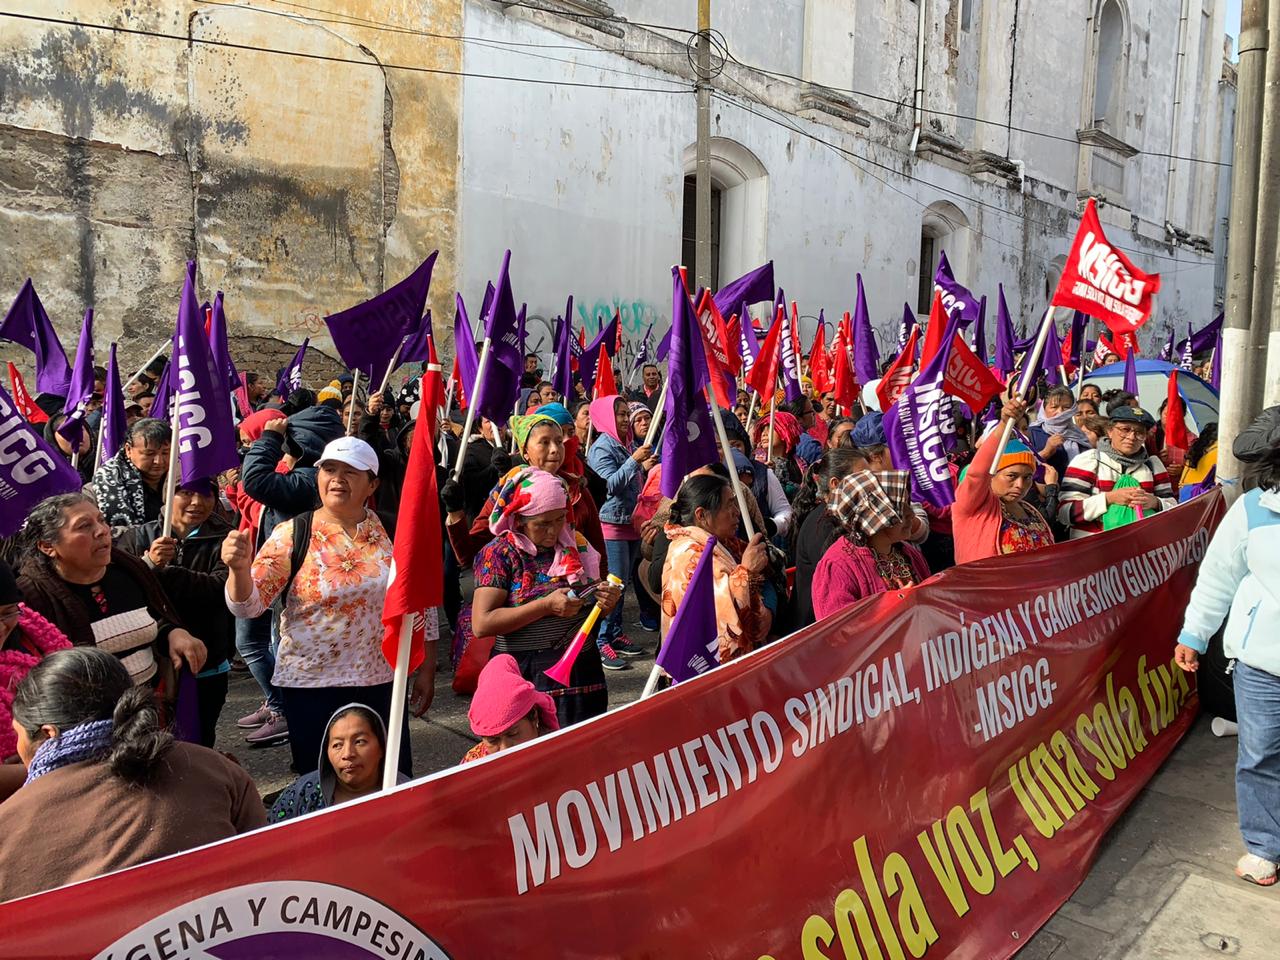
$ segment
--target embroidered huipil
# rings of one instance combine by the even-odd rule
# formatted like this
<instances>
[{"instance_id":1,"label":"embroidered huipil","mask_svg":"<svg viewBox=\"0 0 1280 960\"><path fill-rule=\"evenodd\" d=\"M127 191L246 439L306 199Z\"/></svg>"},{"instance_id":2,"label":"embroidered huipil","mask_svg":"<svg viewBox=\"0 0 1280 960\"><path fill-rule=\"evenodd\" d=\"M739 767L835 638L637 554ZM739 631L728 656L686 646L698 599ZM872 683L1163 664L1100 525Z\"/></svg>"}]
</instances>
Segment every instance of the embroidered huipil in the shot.
<instances>
[{"instance_id":1,"label":"embroidered huipil","mask_svg":"<svg viewBox=\"0 0 1280 960\"><path fill-rule=\"evenodd\" d=\"M313 516L311 540L306 555L291 585L280 619L280 640L272 682L277 686L306 688L375 685L391 681L393 674L381 652L383 629L381 618L393 546L375 513L368 510L352 538L341 525ZM279 595L288 576L293 535L291 520L278 525L259 551L251 567L253 589L249 599L239 604L228 599L228 607L237 617L250 618L262 614Z\"/></svg>"}]
</instances>

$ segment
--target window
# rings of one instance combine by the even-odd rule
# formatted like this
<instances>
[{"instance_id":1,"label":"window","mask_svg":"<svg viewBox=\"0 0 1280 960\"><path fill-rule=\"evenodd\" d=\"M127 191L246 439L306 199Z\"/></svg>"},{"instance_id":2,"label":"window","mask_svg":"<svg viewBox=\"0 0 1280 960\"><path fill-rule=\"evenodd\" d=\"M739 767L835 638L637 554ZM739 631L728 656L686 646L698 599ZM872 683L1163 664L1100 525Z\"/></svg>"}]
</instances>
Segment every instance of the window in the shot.
<instances>
[{"instance_id":1,"label":"window","mask_svg":"<svg viewBox=\"0 0 1280 960\"><path fill-rule=\"evenodd\" d=\"M1123 92L1128 56L1124 13L1118 0L1103 0L1098 12L1095 31L1095 67L1092 118L1093 126L1107 130L1117 136L1123 137Z\"/></svg>"},{"instance_id":2,"label":"window","mask_svg":"<svg viewBox=\"0 0 1280 960\"><path fill-rule=\"evenodd\" d=\"M925 228L922 232L920 242L917 312L921 314L928 314L931 310L937 259L935 238L930 234L929 229Z\"/></svg>"},{"instance_id":3,"label":"window","mask_svg":"<svg viewBox=\"0 0 1280 960\"><path fill-rule=\"evenodd\" d=\"M691 287L695 285L697 225L696 204L696 175L687 175L684 182L684 189L682 241L682 263L687 268ZM721 215L722 201L722 190L712 182L711 197L711 290L717 290L720 285Z\"/></svg>"}]
</instances>

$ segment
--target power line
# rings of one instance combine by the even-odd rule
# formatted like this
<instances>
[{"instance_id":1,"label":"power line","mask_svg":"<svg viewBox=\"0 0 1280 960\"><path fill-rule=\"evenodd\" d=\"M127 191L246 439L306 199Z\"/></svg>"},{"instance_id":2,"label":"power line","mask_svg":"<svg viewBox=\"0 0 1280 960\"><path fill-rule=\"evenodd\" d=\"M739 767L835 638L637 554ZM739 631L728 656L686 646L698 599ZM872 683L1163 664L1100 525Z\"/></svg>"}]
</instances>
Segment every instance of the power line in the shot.
<instances>
[{"instance_id":1,"label":"power line","mask_svg":"<svg viewBox=\"0 0 1280 960\"><path fill-rule=\"evenodd\" d=\"M395 71L505 81L550 86L683 95L690 92L690 87L640 87L615 84L599 84L573 81L491 74L379 61L367 61L309 52L258 46L230 41L166 33L157 31L4 11L0 11L0 17L63 26L84 28L119 34L170 40L184 44L196 44L240 51L285 56L293 58L380 68Z\"/></svg>"}]
</instances>

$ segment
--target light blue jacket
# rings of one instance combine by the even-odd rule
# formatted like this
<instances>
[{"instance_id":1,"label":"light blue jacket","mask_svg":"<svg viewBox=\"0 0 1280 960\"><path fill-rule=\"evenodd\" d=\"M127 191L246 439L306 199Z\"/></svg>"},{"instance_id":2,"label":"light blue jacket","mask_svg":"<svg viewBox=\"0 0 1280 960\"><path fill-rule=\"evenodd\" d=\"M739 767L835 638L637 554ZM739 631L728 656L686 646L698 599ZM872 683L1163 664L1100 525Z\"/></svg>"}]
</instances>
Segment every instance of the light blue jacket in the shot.
<instances>
[{"instance_id":1,"label":"light blue jacket","mask_svg":"<svg viewBox=\"0 0 1280 960\"><path fill-rule=\"evenodd\" d=\"M606 483L607 499L599 507L599 517L602 522L616 524L630 523L639 495L642 491L645 475L644 468L621 443L606 434L599 434L593 442L588 455L588 465Z\"/></svg>"},{"instance_id":2,"label":"light blue jacket","mask_svg":"<svg viewBox=\"0 0 1280 960\"><path fill-rule=\"evenodd\" d=\"M1280 491L1255 489L1241 496L1228 511L1207 548L1184 617L1184 625L1178 641L1204 654L1210 639L1225 618L1224 649L1226 656L1280 677Z\"/></svg>"}]
</instances>

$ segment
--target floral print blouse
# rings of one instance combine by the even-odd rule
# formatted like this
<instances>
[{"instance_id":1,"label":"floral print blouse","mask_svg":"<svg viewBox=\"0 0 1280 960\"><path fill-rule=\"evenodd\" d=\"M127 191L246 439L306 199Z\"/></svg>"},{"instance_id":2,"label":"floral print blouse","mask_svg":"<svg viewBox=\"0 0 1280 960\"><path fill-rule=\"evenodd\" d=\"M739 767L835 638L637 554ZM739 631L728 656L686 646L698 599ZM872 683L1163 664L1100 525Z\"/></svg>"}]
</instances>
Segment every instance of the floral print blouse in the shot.
<instances>
[{"instance_id":1,"label":"floral print blouse","mask_svg":"<svg viewBox=\"0 0 1280 960\"><path fill-rule=\"evenodd\" d=\"M309 549L292 583L280 620L280 640L273 680L276 686L305 688L367 686L390 682L393 674L381 652L383 629L381 615L392 556L392 544L376 514L368 510L352 537L341 525L314 515ZM249 599L239 604L228 599L228 608L236 617L251 618L263 613L279 595L289 574L294 524L288 520L278 525L259 551L251 567L253 589Z\"/></svg>"}]
</instances>

